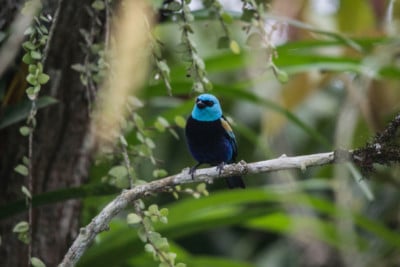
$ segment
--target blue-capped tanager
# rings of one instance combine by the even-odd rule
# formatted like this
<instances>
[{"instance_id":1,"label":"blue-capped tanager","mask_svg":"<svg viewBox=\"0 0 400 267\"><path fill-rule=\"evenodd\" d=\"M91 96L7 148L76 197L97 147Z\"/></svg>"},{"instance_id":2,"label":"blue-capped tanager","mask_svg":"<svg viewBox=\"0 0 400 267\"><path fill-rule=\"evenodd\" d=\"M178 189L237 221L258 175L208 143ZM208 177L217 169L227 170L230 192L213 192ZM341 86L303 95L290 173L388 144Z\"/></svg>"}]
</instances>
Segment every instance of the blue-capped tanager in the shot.
<instances>
[{"instance_id":1,"label":"blue-capped tanager","mask_svg":"<svg viewBox=\"0 0 400 267\"><path fill-rule=\"evenodd\" d=\"M237 145L235 137L231 127L223 115L221 107L217 98L210 94L202 94L197 97L191 114L187 120L185 131L186 138L189 149L193 157L198 163L190 169L190 173L193 175L197 167L203 164L210 164L217 167L221 172L225 163L234 163L237 155ZM245 184L240 176L236 176L226 178L227 183L230 188L236 188L238 187L245 188Z\"/></svg>"}]
</instances>

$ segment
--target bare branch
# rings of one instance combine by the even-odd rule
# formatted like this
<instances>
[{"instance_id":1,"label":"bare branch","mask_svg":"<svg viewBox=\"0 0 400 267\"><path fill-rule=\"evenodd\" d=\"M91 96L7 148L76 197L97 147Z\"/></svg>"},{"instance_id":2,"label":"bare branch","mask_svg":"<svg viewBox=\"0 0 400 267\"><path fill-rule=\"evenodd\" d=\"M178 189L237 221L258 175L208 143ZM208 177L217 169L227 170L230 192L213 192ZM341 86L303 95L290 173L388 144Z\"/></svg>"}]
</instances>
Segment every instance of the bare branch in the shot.
<instances>
[{"instance_id":1,"label":"bare branch","mask_svg":"<svg viewBox=\"0 0 400 267\"><path fill-rule=\"evenodd\" d=\"M299 169L304 170L309 167L350 161L351 152L343 150L339 152L332 152L292 157L288 157L284 155L278 158L264 161L249 163L242 161L236 164L226 165L220 176L218 170L214 167L197 170L193 180L187 168L180 173L165 178L141 185L139 185L129 190L125 190L111 202L85 227L81 228L80 233L70 248L59 266L64 267L74 266L97 235L101 232L107 230L111 220L129 204L135 200L153 193L164 191L173 186L189 183L202 182L209 182L215 179L237 175L255 174L290 169Z\"/></svg>"}]
</instances>

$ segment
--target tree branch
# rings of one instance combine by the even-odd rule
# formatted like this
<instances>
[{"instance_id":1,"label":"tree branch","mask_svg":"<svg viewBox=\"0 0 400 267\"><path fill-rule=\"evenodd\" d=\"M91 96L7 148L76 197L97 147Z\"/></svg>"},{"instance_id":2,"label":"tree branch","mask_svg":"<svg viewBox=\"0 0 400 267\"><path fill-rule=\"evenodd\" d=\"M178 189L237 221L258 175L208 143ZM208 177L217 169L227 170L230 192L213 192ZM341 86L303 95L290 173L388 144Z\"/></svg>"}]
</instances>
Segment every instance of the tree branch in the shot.
<instances>
[{"instance_id":1,"label":"tree branch","mask_svg":"<svg viewBox=\"0 0 400 267\"><path fill-rule=\"evenodd\" d=\"M59 266L61 267L74 266L94 239L99 233L108 229L110 221L129 204L135 200L153 193L164 191L170 187L182 184L198 182L209 182L215 179L237 175L255 174L290 169L299 169L304 170L309 167L351 161L352 156L352 152L341 150L340 151L292 157L288 157L284 155L279 158L251 163L247 163L243 161L235 164L226 165L220 175L218 170L214 167L201 169L197 170L193 180L187 168L180 173L158 180L137 186L129 190L125 190L112 201L85 227L81 228L80 233L71 246Z\"/></svg>"}]
</instances>

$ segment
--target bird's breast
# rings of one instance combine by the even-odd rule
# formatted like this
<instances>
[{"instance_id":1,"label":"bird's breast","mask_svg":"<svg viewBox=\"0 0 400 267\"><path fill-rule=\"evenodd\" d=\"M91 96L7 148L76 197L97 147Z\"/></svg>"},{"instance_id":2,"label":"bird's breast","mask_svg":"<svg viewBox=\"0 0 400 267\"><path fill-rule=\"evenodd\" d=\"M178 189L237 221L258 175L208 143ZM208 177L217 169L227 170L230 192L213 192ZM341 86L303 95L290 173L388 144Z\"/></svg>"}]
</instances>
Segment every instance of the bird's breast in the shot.
<instances>
[{"instance_id":1,"label":"bird's breast","mask_svg":"<svg viewBox=\"0 0 400 267\"><path fill-rule=\"evenodd\" d=\"M187 122L185 133L190 152L197 161L204 163L217 164L221 162L228 162L232 159L233 151L232 145L226 136L226 132L222 126L220 120L205 122L196 120L190 117Z\"/></svg>"}]
</instances>

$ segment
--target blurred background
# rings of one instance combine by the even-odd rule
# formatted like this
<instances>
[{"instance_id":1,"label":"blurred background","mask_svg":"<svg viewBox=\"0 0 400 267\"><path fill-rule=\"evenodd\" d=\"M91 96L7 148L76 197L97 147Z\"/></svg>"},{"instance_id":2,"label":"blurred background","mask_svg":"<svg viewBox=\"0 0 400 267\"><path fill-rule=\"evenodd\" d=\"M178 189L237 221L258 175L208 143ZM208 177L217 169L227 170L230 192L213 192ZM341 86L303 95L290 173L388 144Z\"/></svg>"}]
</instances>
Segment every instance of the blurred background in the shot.
<instances>
[{"instance_id":1,"label":"blurred background","mask_svg":"<svg viewBox=\"0 0 400 267\"><path fill-rule=\"evenodd\" d=\"M237 138L239 150L238 160L253 162L284 156L292 156L327 152L336 149L354 149L364 146L396 116L400 109L400 63L399 59L400 5L399 1L369 0L355 0L203 1L188 1L189 12L184 13L181 1L150 1L152 9L157 14L149 31L150 67L143 86L129 98L128 113L122 124L135 179L147 182L177 173L195 163L188 152L184 138L184 122L191 111L197 93L208 91L218 97ZM221 179L207 185L208 196L197 193L196 184L185 185L173 193L161 193L142 199L147 206L153 203L169 210L168 224L156 223L154 229L167 238L172 251L177 254L177 262L184 262L188 266L249 267L346 266L350 267L400 266L400 244L399 169L397 165L385 166L376 164L374 173L366 173L351 165L342 164L245 176L246 190L229 190ZM78 266L158 266L150 254L145 252L135 227L125 223L128 210L111 221L110 230L99 235L91 247L83 256ZM83 176L89 186L111 185L113 189L92 195L81 189L82 202L79 225L85 225L129 183L127 173L118 169L123 159L118 147L113 151L99 152L87 166L88 172ZM92 60L100 70L89 72L89 81L98 82L90 77L102 70L97 60L103 58L96 53L86 59ZM88 78L75 67L81 81ZM104 22L104 9L100 8L99 19ZM117 3L108 1L107 7L111 10ZM131 57L140 57L143 51L136 51ZM85 64L77 59L73 63Z\"/></svg>"}]
</instances>

